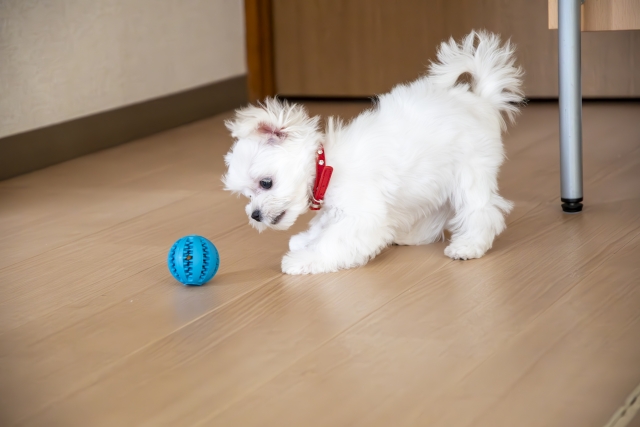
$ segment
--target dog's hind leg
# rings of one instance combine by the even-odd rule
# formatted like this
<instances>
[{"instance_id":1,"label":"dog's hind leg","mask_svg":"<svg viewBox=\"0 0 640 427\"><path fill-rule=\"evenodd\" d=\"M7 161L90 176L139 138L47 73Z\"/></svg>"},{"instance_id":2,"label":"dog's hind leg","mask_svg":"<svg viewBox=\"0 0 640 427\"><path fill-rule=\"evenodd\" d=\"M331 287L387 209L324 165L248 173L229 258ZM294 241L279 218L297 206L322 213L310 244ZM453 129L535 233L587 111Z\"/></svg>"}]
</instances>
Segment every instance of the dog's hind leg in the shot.
<instances>
[{"instance_id":1,"label":"dog's hind leg","mask_svg":"<svg viewBox=\"0 0 640 427\"><path fill-rule=\"evenodd\" d=\"M425 216L418 219L409 230L400 230L396 232L394 243L400 245L424 245L439 241L444 239L444 228L451 215L451 209L447 203L435 211Z\"/></svg>"},{"instance_id":2,"label":"dog's hind leg","mask_svg":"<svg viewBox=\"0 0 640 427\"><path fill-rule=\"evenodd\" d=\"M456 214L447 226L452 232L451 244L445 249L445 254L451 258L464 260L481 257L491 248L495 237L503 231L505 227L504 215L511 211L512 203L501 197L497 191L497 172L499 164L493 164L485 158L464 170L459 178L459 184L451 200Z\"/></svg>"}]
</instances>

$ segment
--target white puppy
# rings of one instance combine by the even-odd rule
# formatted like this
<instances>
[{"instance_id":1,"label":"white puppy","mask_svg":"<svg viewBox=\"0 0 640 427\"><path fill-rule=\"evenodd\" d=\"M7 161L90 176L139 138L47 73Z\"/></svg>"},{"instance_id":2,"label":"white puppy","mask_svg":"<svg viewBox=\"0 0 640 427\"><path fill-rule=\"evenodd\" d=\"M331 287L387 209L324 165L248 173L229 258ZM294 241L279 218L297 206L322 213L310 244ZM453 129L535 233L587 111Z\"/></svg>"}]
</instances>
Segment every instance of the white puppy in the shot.
<instances>
[{"instance_id":1,"label":"white puppy","mask_svg":"<svg viewBox=\"0 0 640 427\"><path fill-rule=\"evenodd\" d=\"M242 108L227 125L236 141L225 158L228 170L223 179L226 189L250 198L246 210L251 225L261 231L267 228L285 230L311 207L320 208L308 230L291 238L288 252L282 260L282 271L289 274L324 273L364 265L389 244L422 245L443 239L445 228L451 232L451 241L444 253L454 259L479 258L490 249L495 237L505 229L504 217L513 205L498 194L497 176L504 157L501 133L505 128L504 114L512 122L522 100L521 82L522 70L514 65L513 48L509 42L502 46L497 35L473 31L458 44L451 40L440 45L436 63L432 64L427 75L409 84L398 85L391 92L379 97L374 107L347 124L329 118L326 133L319 132L319 117L309 117L303 107L269 99L264 105ZM329 180L319 176L325 165L334 168ZM316 181L327 188L323 200Z\"/></svg>"}]
</instances>

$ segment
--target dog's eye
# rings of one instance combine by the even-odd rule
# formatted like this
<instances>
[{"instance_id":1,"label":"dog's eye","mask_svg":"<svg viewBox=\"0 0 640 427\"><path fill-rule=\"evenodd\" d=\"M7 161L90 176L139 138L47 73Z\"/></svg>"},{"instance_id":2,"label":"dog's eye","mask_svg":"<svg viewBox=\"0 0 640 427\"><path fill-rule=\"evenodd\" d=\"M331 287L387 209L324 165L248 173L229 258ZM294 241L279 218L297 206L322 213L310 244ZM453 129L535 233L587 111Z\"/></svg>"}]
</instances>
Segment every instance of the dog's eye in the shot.
<instances>
[{"instance_id":1,"label":"dog's eye","mask_svg":"<svg viewBox=\"0 0 640 427\"><path fill-rule=\"evenodd\" d=\"M270 189L272 186L272 180L268 178L264 178L266 179L261 180L259 184L264 189Z\"/></svg>"}]
</instances>

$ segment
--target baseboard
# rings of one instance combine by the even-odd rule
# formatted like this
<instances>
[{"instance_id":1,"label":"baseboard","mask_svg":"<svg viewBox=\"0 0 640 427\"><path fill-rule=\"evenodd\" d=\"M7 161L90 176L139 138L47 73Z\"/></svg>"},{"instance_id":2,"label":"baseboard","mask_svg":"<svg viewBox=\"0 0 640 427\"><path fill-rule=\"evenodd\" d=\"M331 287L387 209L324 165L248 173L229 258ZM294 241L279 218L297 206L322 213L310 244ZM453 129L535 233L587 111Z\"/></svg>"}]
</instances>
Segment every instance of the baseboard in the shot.
<instances>
[{"instance_id":1,"label":"baseboard","mask_svg":"<svg viewBox=\"0 0 640 427\"><path fill-rule=\"evenodd\" d=\"M246 76L239 76L226 80L168 96L139 103L54 125L6 137L0 139L0 180L10 178L100 150L111 147L236 108L248 101Z\"/></svg>"}]
</instances>

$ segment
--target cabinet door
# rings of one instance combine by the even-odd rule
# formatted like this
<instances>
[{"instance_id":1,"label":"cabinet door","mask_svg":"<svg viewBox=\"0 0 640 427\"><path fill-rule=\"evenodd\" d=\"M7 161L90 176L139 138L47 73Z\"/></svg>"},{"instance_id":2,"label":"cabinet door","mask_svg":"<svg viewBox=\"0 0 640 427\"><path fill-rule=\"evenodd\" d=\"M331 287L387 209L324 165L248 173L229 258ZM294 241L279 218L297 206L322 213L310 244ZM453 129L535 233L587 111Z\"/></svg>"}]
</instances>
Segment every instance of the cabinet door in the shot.
<instances>
[{"instance_id":1,"label":"cabinet door","mask_svg":"<svg viewBox=\"0 0 640 427\"><path fill-rule=\"evenodd\" d=\"M274 43L274 68L277 93L287 96L328 97L364 97L387 91L394 85L414 79L424 72L430 60L434 59L438 43L452 36L458 39L472 29L486 29L500 34L516 43L518 61L525 71L525 92L529 98L557 98L557 31L549 30L548 2L539 0L273 0L272 16ZM640 97L640 31L583 33L583 93L585 97Z\"/></svg>"}]
</instances>

